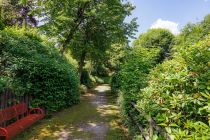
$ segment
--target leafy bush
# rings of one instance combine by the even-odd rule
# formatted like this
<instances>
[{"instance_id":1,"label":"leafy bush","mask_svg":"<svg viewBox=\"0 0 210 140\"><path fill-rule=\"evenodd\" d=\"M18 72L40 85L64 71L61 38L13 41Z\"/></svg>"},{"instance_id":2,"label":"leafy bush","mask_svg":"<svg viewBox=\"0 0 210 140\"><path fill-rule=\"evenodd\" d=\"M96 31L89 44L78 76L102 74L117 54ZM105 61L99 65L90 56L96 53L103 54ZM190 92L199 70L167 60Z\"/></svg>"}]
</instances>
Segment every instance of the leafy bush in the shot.
<instances>
[{"instance_id":1,"label":"leafy bush","mask_svg":"<svg viewBox=\"0 0 210 140\"><path fill-rule=\"evenodd\" d=\"M132 131L135 125L129 121L128 111L132 111L134 116L145 129L149 131L149 124L145 117L153 117L157 123L165 129L172 139L208 139L210 131L210 123L209 119L210 115L209 102L210 104L209 84L210 70L209 72L210 62L209 64L210 56L209 50L210 46L210 34L209 36L210 29L209 27L210 17L208 14L202 22L195 24L188 24L183 30L180 35L175 38L169 34L166 36L167 31L156 29L158 30L152 30L140 36L134 43L134 47L125 54L125 59L123 64L121 64L120 69L112 78L112 91L120 93L120 103L123 114L129 125ZM129 104L131 101L136 102L139 109L144 113L140 114L131 109ZM162 139L155 131L153 139ZM141 139L141 136L136 135L135 139ZM166 54L170 52L170 58ZM147 114L143 118L142 114L143 114Z\"/></svg>"},{"instance_id":2,"label":"leafy bush","mask_svg":"<svg viewBox=\"0 0 210 140\"><path fill-rule=\"evenodd\" d=\"M173 34L168 31L169 30L161 29L152 29L145 33L139 36L139 37L134 43L134 47L129 49L125 52L124 62L120 64L119 71L113 75L111 85L112 89L112 93L120 93L119 102L121 107L121 111L127 123L130 127L132 129L134 128L133 123L130 122L130 118L128 116L128 112L133 110L132 109L130 103L132 102L136 102L139 98L140 94L139 92L141 89L146 87L148 83L148 75L151 69L157 64L164 60L165 57L167 53L169 53L170 46L173 42L173 38L174 38Z\"/></svg>"},{"instance_id":3,"label":"leafy bush","mask_svg":"<svg viewBox=\"0 0 210 140\"><path fill-rule=\"evenodd\" d=\"M18 95L29 94L31 95L33 99L31 102L32 106L36 106L43 107L48 111L57 111L65 107L69 106L78 102L79 100L79 81L78 76L76 70L64 57L60 56L59 52L52 45L52 44L44 40L36 31L32 30L27 31L21 30L17 30L13 28L11 29L6 29L0 32L0 47L1 45L0 55L1 71L0 69L1 76L0 81L0 89L2 92L5 88L9 88Z\"/></svg>"},{"instance_id":4,"label":"leafy bush","mask_svg":"<svg viewBox=\"0 0 210 140\"><path fill-rule=\"evenodd\" d=\"M205 40L200 42L196 45L186 46L181 46L175 49L178 51L174 54L174 59L165 61L163 64L158 65L150 74L149 85L143 89L139 97L138 103L138 107L143 111L155 119L161 126L165 127L166 131L170 134L171 138L180 139L208 139L210 131L210 123L209 119L210 115L209 102L210 104L209 84L209 80L210 75L209 66L210 55L209 51L210 43L210 34Z\"/></svg>"},{"instance_id":5,"label":"leafy bush","mask_svg":"<svg viewBox=\"0 0 210 140\"><path fill-rule=\"evenodd\" d=\"M81 84L85 85L87 88L92 88L94 84L91 78L91 76L88 70L87 69L83 69L82 75L81 78Z\"/></svg>"},{"instance_id":6,"label":"leafy bush","mask_svg":"<svg viewBox=\"0 0 210 140\"><path fill-rule=\"evenodd\" d=\"M125 61L120 67L120 71L114 74L112 78L112 82L111 85L112 89L112 93L120 93L120 97L119 103L121 107L121 111L125 119L127 124L132 128L133 127L132 123L128 123L130 122L129 116L128 118L128 113L131 109L130 104L132 102L136 102L138 98L139 100L139 96L138 91L139 93L140 89L146 87L147 83L147 79L150 69L154 67L156 64L160 55L160 50L156 48L151 48L135 47L130 50L128 50L125 60Z\"/></svg>"}]
</instances>

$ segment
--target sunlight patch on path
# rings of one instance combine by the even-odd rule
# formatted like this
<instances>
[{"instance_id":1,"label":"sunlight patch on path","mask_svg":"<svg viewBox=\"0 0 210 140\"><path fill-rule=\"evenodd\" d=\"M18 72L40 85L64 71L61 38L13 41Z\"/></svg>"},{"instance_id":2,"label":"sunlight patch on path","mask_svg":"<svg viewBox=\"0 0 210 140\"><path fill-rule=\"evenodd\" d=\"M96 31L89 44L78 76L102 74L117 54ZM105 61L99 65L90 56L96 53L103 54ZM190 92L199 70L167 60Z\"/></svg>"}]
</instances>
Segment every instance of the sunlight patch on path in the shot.
<instances>
[{"instance_id":1,"label":"sunlight patch on path","mask_svg":"<svg viewBox=\"0 0 210 140\"><path fill-rule=\"evenodd\" d=\"M100 93L103 92L107 92L111 90L110 86L105 84L104 85L98 86L94 89L96 91Z\"/></svg>"},{"instance_id":2,"label":"sunlight patch on path","mask_svg":"<svg viewBox=\"0 0 210 140\"><path fill-rule=\"evenodd\" d=\"M17 137L15 140L116 140L129 140L126 134L127 134L125 130L122 126L121 118L119 114L119 109L116 103L116 98L110 94L110 87L107 85L98 86L89 92L82 95L80 104L74 106L64 110L60 112L55 115L50 119L44 119L38 124L32 127L28 130Z\"/></svg>"}]
</instances>

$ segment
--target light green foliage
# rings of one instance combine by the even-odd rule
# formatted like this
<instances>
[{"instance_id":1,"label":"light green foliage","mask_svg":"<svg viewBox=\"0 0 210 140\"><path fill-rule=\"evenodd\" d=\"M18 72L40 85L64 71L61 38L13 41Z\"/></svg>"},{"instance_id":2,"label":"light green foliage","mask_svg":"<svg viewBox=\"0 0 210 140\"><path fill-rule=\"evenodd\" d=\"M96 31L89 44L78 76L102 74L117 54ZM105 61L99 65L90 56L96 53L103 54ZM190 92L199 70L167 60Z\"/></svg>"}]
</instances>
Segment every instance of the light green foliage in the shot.
<instances>
[{"instance_id":1,"label":"light green foliage","mask_svg":"<svg viewBox=\"0 0 210 140\"><path fill-rule=\"evenodd\" d=\"M108 67L110 71L114 71L118 70L120 65L123 61L124 56L125 58L126 52L125 54L127 47L125 44L113 44L106 52L106 57L105 61L107 62L105 62L107 69Z\"/></svg>"},{"instance_id":2,"label":"light green foliage","mask_svg":"<svg viewBox=\"0 0 210 140\"><path fill-rule=\"evenodd\" d=\"M13 28L9 29L8 28L0 32L0 43L1 49L0 54L1 74L0 85L1 91L8 88L14 92L18 95L29 94L33 97L31 102L32 106L36 106L43 107L49 112L53 111L57 111L65 107L67 107L78 102L79 100L79 85L78 76L75 69L64 57L60 56L59 52L54 48L53 44L49 43L41 38L39 34L34 30L30 30L26 31L22 30L17 30Z\"/></svg>"},{"instance_id":3,"label":"light green foliage","mask_svg":"<svg viewBox=\"0 0 210 140\"><path fill-rule=\"evenodd\" d=\"M79 46L83 45L86 40L87 41L92 41L87 44L95 46L95 48L93 46L92 49L100 47L101 51L103 51L104 46L107 46L107 44L111 44L113 40L125 38L125 30L126 31L131 30L130 24L124 23L124 18L134 9L129 3L123 4L118 0L107 0L103 1L99 0L94 1L88 0L70 0L72 1L66 0L62 1L56 0L50 1L44 0L42 4L43 4L42 9L47 16L46 21L47 22L44 26L45 29L49 31L50 35L58 36L58 41L61 42L61 45L65 45L65 43L69 44L73 40L77 42L83 43ZM127 35L131 34L126 34Z\"/></svg>"},{"instance_id":4,"label":"light green foliage","mask_svg":"<svg viewBox=\"0 0 210 140\"><path fill-rule=\"evenodd\" d=\"M208 139L210 131L209 120L209 112L210 114L209 105L210 101L209 86L209 80L210 75L209 66L210 54L209 50L210 44L209 45L210 35L205 40L200 42L195 45L182 47L174 54L174 58L172 60L168 60L156 67L150 74L150 78L148 87L144 88L141 93L139 99L138 103L138 107L146 113L151 115L161 126L165 127L169 134L176 139Z\"/></svg>"},{"instance_id":5,"label":"light green foliage","mask_svg":"<svg viewBox=\"0 0 210 140\"><path fill-rule=\"evenodd\" d=\"M187 45L191 45L195 44L199 41L205 38L210 32L210 25L209 27L210 21L210 14L208 15L204 18L204 20L199 23L194 24L190 23L185 26L182 30L181 34L177 37L176 42L177 46L183 45L183 46Z\"/></svg>"}]
</instances>

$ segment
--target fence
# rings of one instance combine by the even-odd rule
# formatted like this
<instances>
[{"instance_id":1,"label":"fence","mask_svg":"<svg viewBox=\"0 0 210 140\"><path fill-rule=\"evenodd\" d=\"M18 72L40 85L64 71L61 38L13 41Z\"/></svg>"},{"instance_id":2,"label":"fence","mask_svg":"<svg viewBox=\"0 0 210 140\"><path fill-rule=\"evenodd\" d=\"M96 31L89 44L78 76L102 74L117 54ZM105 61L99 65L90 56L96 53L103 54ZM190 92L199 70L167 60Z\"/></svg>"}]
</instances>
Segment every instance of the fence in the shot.
<instances>
[{"instance_id":1,"label":"fence","mask_svg":"<svg viewBox=\"0 0 210 140\"><path fill-rule=\"evenodd\" d=\"M4 109L20 102L23 102L27 104L28 105L29 105L30 99L30 97L28 95L18 96L13 93L9 90L6 90L2 93L0 93L0 110Z\"/></svg>"},{"instance_id":2,"label":"fence","mask_svg":"<svg viewBox=\"0 0 210 140\"><path fill-rule=\"evenodd\" d=\"M138 122L139 121L135 119L133 114L130 112L129 111L129 115L132 121L135 123L144 139L145 140L150 140L154 133L154 131L155 129L158 133L159 134L164 138L167 140L171 140L168 134L159 126L157 124L154 119L148 116L142 111L137 108L135 104L136 103L131 102L132 109L133 107L134 109L135 110L143 116L145 117L149 124L149 133L145 131L144 127Z\"/></svg>"}]
</instances>

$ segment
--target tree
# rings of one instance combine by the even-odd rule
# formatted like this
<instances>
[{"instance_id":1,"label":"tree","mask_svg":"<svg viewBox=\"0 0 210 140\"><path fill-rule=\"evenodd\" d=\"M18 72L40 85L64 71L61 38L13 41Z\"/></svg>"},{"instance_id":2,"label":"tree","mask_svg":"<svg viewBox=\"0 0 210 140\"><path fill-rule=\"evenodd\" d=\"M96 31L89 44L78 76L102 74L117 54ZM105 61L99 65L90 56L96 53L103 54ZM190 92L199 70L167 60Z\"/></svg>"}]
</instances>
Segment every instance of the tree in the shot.
<instances>
[{"instance_id":1,"label":"tree","mask_svg":"<svg viewBox=\"0 0 210 140\"><path fill-rule=\"evenodd\" d=\"M206 17L205 15L204 21L203 19L200 23L192 24L194 23L189 23L183 28L181 33L178 37L176 43L178 45L182 44L183 45L190 45L195 44L199 41L203 39L209 34L210 30L209 24L210 22L210 15L209 13Z\"/></svg>"},{"instance_id":2,"label":"tree","mask_svg":"<svg viewBox=\"0 0 210 140\"><path fill-rule=\"evenodd\" d=\"M48 1L44 1L44 5L47 17L47 24L44 26L46 30L52 32L52 36L60 36L57 38L61 46L61 54L68 48L70 48L73 55L79 62L79 72L81 77L84 64L85 59L94 60L100 61L103 57L107 48L108 48L114 43L119 42L123 42L127 41L128 36L132 35L132 33L136 27L136 23L134 21L130 22L133 24L125 23L124 22L125 17L133 10L133 6L129 3L124 4L118 0L84 0L62 1L62 2L54 0L50 2Z\"/></svg>"},{"instance_id":3,"label":"tree","mask_svg":"<svg viewBox=\"0 0 210 140\"><path fill-rule=\"evenodd\" d=\"M172 46L174 39L174 35L169 31L165 29L152 29L147 32L139 36L140 37L136 40L134 42L133 46L141 46L147 48L157 48L161 50L160 53L160 60L158 61L163 61L163 59L167 56L168 52L169 54L170 46Z\"/></svg>"},{"instance_id":4,"label":"tree","mask_svg":"<svg viewBox=\"0 0 210 140\"><path fill-rule=\"evenodd\" d=\"M119 69L120 63L121 65L123 61L123 57L124 58L126 54L126 50L129 48L128 45L124 44L113 44L110 49L108 49L106 53L107 59L105 60L106 62L105 61L106 67L108 67L111 71L115 71Z\"/></svg>"},{"instance_id":5,"label":"tree","mask_svg":"<svg viewBox=\"0 0 210 140\"><path fill-rule=\"evenodd\" d=\"M35 9L37 3L31 0L2 0L0 3L1 15L2 16L0 16L5 25L7 25L11 26L17 24L20 26L23 26L23 23L26 28L28 25L33 26L37 26L37 19L36 19L32 10Z\"/></svg>"},{"instance_id":6,"label":"tree","mask_svg":"<svg viewBox=\"0 0 210 140\"><path fill-rule=\"evenodd\" d=\"M29 0L19 0L18 7L20 15L17 20L18 20L19 25L23 26L24 23L25 29L29 23L30 25L34 26L38 26L36 25L38 24L36 19L35 18L31 13L31 12L34 7L33 7L35 3L33 1Z\"/></svg>"}]
</instances>

